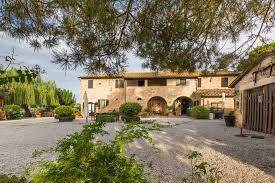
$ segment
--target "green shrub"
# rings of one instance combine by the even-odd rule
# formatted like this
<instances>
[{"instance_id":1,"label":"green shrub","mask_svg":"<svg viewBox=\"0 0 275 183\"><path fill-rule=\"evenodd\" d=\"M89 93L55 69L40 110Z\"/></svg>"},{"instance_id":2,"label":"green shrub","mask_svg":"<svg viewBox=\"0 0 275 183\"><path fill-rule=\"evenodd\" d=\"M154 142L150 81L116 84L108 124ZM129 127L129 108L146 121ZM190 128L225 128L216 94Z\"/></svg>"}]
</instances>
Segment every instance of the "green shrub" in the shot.
<instances>
[{"instance_id":1,"label":"green shrub","mask_svg":"<svg viewBox=\"0 0 275 183\"><path fill-rule=\"evenodd\" d=\"M140 104L138 103L129 103L131 102L127 103L121 105L119 111L120 109L120 113L122 117L122 120L128 122L137 121L135 120L140 121L140 119L137 115L140 113L142 108Z\"/></svg>"},{"instance_id":2,"label":"green shrub","mask_svg":"<svg viewBox=\"0 0 275 183\"><path fill-rule=\"evenodd\" d=\"M109 141L101 141L95 140L98 136L105 135L107 132L103 130L105 122L95 122L84 126L82 132L76 132L70 135L58 142L54 152L57 152L57 159L54 161L41 162L37 167L36 172L32 177L32 183L49 182L99 182L110 183L108 182L117 183L148 183L150 182L145 175L143 165L139 164L134 158L134 156L128 157L125 154L127 144L131 143L136 139L143 138L152 143L151 137L149 135L151 130L159 130L161 126L151 121L140 124L133 124L123 125L119 131L117 131L114 139Z\"/></svg>"},{"instance_id":3,"label":"green shrub","mask_svg":"<svg viewBox=\"0 0 275 183\"><path fill-rule=\"evenodd\" d=\"M19 112L21 111L21 107L18 105L4 105L3 108L5 111L9 111L10 110L16 112L20 113Z\"/></svg>"},{"instance_id":4,"label":"green shrub","mask_svg":"<svg viewBox=\"0 0 275 183\"><path fill-rule=\"evenodd\" d=\"M72 107L68 106L60 106L55 109L56 118L58 119L65 118L74 119L75 115L74 117L74 109L73 111Z\"/></svg>"},{"instance_id":5,"label":"green shrub","mask_svg":"<svg viewBox=\"0 0 275 183\"><path fill-rule=\"evenodd\" d=\"M8 176L4 174L0 174L0 183L25 183L29 182L23 177L9 176Z\"/></svg>"},{"instance_id":6,"label":"green shrub","mask_svg":"<svg viewBox=\"0 0 275 183\"><path fill-rule=\"evenodd\" d=\"M96 118L96 122L111 122L115 121L114 118L114 116L112 115L97 115Z\"/></svg>"},{"instance_id":7,"label":"green shrub","mask_svg":"<svg viewBox=\"0 0 275 183\"><path fill-rule=\"evenodd\" d=\"M140 104L138 103L133 103L127 102L129 103L125 103L120 106L119 110L122 116L134 116L138 115L141 111L142 108Z\"/></svg>"},{"instance_id":8,"label":"green shrub","mask_svg":"<svg viewBox=\"0 0 275 183\"><path fill-rule=\"evenodd\" d=\"M197 119L208 119L209 115L209 111L208 108L201 106L194 106L196 107L192 107L191 112L192 117L196 118Z\"/></svg>"},{"instance_id":9,"label":"green shrub","mask_svg":"<svg viewBox=\"0 0 275 183\"><path fill-rule=\"evenodd\" d=\"M12 111L8 111L6 112L7 114L7 119L10 120L14 120L21 119L22 118L22 114L21 116L20 112Z\"/></svg>"}]
</instances>

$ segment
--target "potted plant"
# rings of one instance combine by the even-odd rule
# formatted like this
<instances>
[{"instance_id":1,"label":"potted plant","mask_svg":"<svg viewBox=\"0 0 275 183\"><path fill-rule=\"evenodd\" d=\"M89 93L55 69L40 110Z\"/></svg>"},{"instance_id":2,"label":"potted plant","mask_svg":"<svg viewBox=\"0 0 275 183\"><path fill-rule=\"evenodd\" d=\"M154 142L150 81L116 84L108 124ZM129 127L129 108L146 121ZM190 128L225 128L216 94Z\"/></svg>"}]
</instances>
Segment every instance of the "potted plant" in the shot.
<instances>
[{"instance_id":1,"label":"potted plant","mask_svg":"<svg viewBox=\"0 0 275 183\"><path fill-rule=\"evenodd\" d=\"M78 118L83 118L83 117L80 111L78 111L75 113L75 117Z\"/></svg>"},{"instance_id":2,"label":"potted plant","mask_svg":"<svg viewBox=\"0 0 275 183\"><path fill-rule=\"evenodd\" d=\"M212 120L213 120L215 115L214 114L214 110L215 108L214 107L210 107L209 115L209 119Z\"/></svg>"},{"instance_id":3,"label":"potted plant","mask_svg":"<svg viewBox=\"0 0 275 183\"><path fill-rule=\"evenodd\" d=\"M226 126L231 127L233 127L235 124L235 119L234 112L233 111L228 114L229 115L224 116Z\"/></svg>"},{"instance_id":4,"label":"potted plant","mask_svg":"<svg viewBox=\"0 0 275 183\"><path fill-rule=\"evenodd\" d=\"M37 108L35 114L36 119L37 118L41 118L42 114L41 112L41 108Z\"/></svg>"},{"instance_id":5,"label":"potted plant","mask_svg":"<svg viewBox=\"0 0 275 183\"><path fill-rule=\"evenodd\" d=\"M74 120L75 118L74 112L72 108L73 107L67 106L60 106L56 108L55 111L56 116L54 117L57 119L59 119L59 122L70 122Z\"/></svg>"}]
</instances>

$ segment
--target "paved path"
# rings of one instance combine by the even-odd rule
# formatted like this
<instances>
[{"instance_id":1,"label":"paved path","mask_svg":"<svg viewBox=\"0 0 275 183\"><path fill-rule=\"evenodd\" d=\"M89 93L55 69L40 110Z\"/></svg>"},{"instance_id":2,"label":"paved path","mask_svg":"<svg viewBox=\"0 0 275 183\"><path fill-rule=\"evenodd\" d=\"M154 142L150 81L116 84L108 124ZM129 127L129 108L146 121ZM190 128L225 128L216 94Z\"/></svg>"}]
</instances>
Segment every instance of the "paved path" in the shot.
<instances>
[{"instance_id":1,"label":"paved path","mask_svg":"<svg viewBox=\"0 0 275 183\"><path fill-rule=\"evenodd\" d=\"M186 118L156 118L158 122L165 123L169 120L174 127L165 129L160 132L152 132L154 142L159 149L159 153L154 153L152 149L141 140L129 145L129 153L136 154L136 159L155 164L154 171L150 170L151 176L154 180L160 175L162 183L173 183L180 182L180 178L188 173L190 166L184 155L194 150L201 152L204 156L205 160L219 167L224 173L224 178L222 182L259 182L275 183L275 137L267 134L265 139L240 138L233 136L239 133L239 129L225 127L224 122L219 120L193 120ZM85 121L77 120L73 122L59 123L52 118L38 120L34 119L30 119L22 121L4 122L0 122L0 172L11 174L22 174L25 166L33 164L36 160L30 157L35 149L41 149L54 146L57 140L63 138L68 134L81 130ZM120 123L111 123L105 128L111 132L119 128ZM44 159L55 159L54 155L44 157Z\"/></svg>"}]
</instances>

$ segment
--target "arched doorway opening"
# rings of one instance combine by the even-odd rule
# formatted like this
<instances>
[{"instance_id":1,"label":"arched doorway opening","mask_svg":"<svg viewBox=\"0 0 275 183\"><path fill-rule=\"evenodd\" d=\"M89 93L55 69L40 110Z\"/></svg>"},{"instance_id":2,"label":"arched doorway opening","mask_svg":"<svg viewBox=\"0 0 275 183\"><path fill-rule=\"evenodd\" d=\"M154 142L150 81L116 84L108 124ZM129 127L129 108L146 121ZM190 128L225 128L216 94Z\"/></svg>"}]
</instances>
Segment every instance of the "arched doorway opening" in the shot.
<instances>
[{"instance_id":1,"label":"arched doorway opening","mask_svg":"<svg viewBox=\"0 0 275 183\"><path fill-rule=\"evenodd\" d=\"M167 103L164 98L157 96L153 97L148 101L148 102L147 106L150 111L155 114L160 114L158 115L164 114L167 104Z\"/></svg>"},{"instance_id":2,"label":"arched doorway opening","mask_svg":"<svg viewBox=\"0 0 275 183\"><path fill-rule=\"evenodd\" d=\"M175 111L176 115L186 115L188 111L188 108L191 107L192 107L193 103L191 99L187 97L183 96L178 98L174 101L174 103Z\"/></svg>"}]
</instances>

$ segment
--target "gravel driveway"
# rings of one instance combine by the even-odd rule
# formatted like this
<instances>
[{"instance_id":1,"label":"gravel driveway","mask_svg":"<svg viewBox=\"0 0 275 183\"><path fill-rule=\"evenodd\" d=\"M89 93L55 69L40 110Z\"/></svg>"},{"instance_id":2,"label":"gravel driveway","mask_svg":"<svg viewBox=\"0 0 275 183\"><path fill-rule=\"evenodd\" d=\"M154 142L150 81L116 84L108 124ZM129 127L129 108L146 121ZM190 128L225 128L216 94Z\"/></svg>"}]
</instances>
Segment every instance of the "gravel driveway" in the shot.
<instances>
[{"instance_id":1,"label":"gravel driveway","mask_svg":"<svg viewBox=\"0 0 275 183\"><path fill-rule=\"evenodd\" d=\"M243 138L233 136L239 133L239 129L225 127L224 122L219 120L194 120L187 118L156 118L157 121L164 123L169 121L173 124L173 128L167 128L160 132L152 132L154 142L160 151L154 153L152 148L142 141L138 141L129 145L129 153L135 153L137 159L154 165L154 169L150 170L152 179L156 182L157 177L161 177L161 182L166 183L173 183L180 182L181 178L189 172L190 166L184 155L195 150L201 152L205 160L221 169L224 175L222 182L246 183L255 182L263 183L261 182L275 183L275 136L266 135L264 139L253 139L249 137ZM58 123L52 118L37 120L31 119L12 122L0 122L0 171L9 174L23 174L24 167L32 165L36 160L30 157L35 149L41 149L54 146L56 141L73 132L81 130L84 123L83 121L77 120L71 123ZM106 130L113 131L119 127L120 123L113 123L106 126ZM43 159L54 159L54 156L48 156ZM244 131L245 133L256 134L256 132Z\"/></svg>"}]
</instances>

